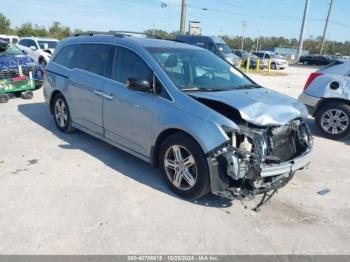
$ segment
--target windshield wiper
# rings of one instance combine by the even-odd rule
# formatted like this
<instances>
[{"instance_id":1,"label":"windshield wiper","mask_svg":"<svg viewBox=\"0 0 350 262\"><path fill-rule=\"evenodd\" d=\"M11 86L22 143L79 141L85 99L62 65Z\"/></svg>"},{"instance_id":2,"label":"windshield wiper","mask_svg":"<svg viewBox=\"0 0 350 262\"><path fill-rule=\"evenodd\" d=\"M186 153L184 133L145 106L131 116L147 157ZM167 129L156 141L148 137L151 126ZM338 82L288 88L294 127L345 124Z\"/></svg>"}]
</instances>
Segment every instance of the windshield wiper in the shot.
<instances>
[{"instance_id":1,"label":"windshield wiper","mask_svg":"<svg viewBox=\"0 0 350 262\"><path fill-rule=\"evenodd\" d=\"M250 89L259 88L263 88L259 85L255 84L246 84L242 85L238 85L237 87L234 88L237 89Z\"/></svg>"},{"instance_id":2,"label":"windshield wiper","mask_svg":"<svg viewBox=\"0 0 350 262\"><path fill-rule=\"evenodd\" d=\"M226 91L230 91L226 89L214 88L203 88L205 87L201 88L195 87L193 88L182 88L181 90L185 92L189 91L192 92L190 91L199 92L213 92Z\"/></svg>"}]
</instances>

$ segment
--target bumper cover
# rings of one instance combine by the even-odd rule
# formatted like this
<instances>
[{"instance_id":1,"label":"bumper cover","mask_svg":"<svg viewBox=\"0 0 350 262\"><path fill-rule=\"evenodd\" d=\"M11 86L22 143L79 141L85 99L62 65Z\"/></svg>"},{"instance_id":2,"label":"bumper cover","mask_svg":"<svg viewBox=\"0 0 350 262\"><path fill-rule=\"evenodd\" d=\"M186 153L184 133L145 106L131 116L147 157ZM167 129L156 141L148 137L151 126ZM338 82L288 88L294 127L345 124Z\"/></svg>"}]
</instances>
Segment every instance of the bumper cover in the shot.
<instances>
[{"instance_id":1,"label":"bumper cover","mask_svg":"<svg viewBox=\"0 0 350 262\"><path fill-rule=\"evenodd\" d=\"M278 164L271 165L263 164L260 165L260 176L263 177L267 177L280 175L284 174L293 173L298 170L302 169L309 165L312 149L310 148L302 155L292 160Z\"/></svg>"},{"instance_id":2,"label":"bumper cover","mask_svg":"<svg viewBox=\"0 0 350 262\"><path fill-rule=\"evenodd\" d=\"M265 192L282 187L292 178L295 172L304 168L309 165L312 151L312 147L308 148L304 154L292 160L278 164L267 164L261 163L257 175L262 179L269 177L272 177L272 182L266 184L261 188L255 190L254 194L264 193ZM225 161L221 161L224 159L219 156L213 158L209 157L208 162L210 170L211 184L211 192L216 195L226 198L233 199L235 197L233 193L235 190L231 187L230 183L230 179L225 166L228 163Z\"/></svg>"},{"instance_id":3,"label":"bumper cover","mask_svg":"<svg viewBox=\"0 0 350 262\"><path fill-rule=\"evenodd\" d=\"M317 108L317 106L321 100L321 98L317 97L315 97L308 95L303 92L299 97L298 100L299 101L304 104L305 104L310 114L313 115L315 112Z\"/></svg>"}]
</instances>

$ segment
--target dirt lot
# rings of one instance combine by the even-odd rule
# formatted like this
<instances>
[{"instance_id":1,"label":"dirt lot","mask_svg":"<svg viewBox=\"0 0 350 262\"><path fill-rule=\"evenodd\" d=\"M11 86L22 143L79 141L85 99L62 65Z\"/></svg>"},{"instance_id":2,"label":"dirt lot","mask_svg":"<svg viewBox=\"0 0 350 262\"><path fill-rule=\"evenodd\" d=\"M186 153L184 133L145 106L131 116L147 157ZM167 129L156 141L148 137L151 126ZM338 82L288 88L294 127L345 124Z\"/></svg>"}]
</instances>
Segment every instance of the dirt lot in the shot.
<instances>
[{"instance_id":1,"label":"dirt lot","mask_svg":"<svg viewBox=\"0 0 350 262\"><path fill-rule=\"evenodd\" d=\"M33 100L12 99L8 104L0 104L0 193L0 254L291 254L350 254L350 201L349 194L350 140L332 141L320 137L311 119L309 123L315 137L313 160L310 169L300 172L287 187L283 188L261 212L257 213L243 206L239 201L227 201L211 195L197 202L190 202L180 199L170 192L163 181L158 170L152 169L149 165L138 159L80 132L68 135L58 132L43 100L42 91L37 91ZM267 76L251 75L258 83L293 97L298 96L308 75L313 69L289 67L286 71L288 76ZM323 188L330 188L330 193L323 196L316 193Z\"/></svg>"}]
</instances>

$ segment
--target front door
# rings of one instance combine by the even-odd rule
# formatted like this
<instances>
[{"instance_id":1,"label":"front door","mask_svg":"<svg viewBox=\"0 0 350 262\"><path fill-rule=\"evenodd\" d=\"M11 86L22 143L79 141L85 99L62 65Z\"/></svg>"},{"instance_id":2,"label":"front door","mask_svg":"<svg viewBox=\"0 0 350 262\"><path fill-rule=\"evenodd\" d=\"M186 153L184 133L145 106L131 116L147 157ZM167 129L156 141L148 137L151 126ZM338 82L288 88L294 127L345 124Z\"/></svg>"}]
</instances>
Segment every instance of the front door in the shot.
<instances>
[{"instance_id":1,"label":"front door","mask_svg":"<svg viewBox=\"0 0 350 262\"><path fill-rule=\"evenodd\" d=\"M104 91L108 96L104 99L103 110L103 118L106 138L111 140L143 156L149 157L150 148L153 141L150 141L152 128L152 124L154 120L157 109L157 105L158 97L150 93L141 92L130 90L126 87L126 82L128 78L148 80L152 83L153 72L139 55L129 49L118 47L114 61L111 76L111 80L106 82Z\"/></svg>"}]
</instances>

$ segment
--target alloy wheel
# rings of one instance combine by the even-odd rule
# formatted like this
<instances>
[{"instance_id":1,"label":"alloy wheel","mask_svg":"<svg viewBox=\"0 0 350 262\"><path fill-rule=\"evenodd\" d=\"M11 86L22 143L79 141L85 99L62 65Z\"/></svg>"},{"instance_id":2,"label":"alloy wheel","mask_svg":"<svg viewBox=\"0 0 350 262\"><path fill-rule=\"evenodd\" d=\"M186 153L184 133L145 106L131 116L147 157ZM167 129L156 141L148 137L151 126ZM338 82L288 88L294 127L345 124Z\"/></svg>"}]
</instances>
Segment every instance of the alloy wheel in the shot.
<instances>
[{"instance_id":1,"label":"alloy wheel","mask_svg":"<svg viewBox=\"0 0 350 262\"><path fill-rule=\"evenodd\" d=\"M321 120L321 126L324 131L330 134L339 134L343 132L348 128L349 122L349 118L347 114L342 110L340 109L331 109L329 110L328 110L322 115Z\"/></svg>"},{"instance_id":2,"label":"alloy wheel","mask_svg":"<svg viewBox=\"0 0 350 262\"><path fill-rule=\"evenodd\" d=\"M196 162L193 156L185 147L178 145L174 145L169 147L165 154L164 163L166 174L173 185L177 188L181 190L188 190L194 187L196 183L197 178L198 174Z\"/></svg>"},{"instance_id":3,"label":"alloy wheel","mask_svg":"<svg viewBox=\"0 0 350 262\"><path fill-rule=\"evenodd\" d=\"M60 98L56 100L54 114L55 112L55 118L58 125L62 128L64 128L67 124L68 118L68 114L66 106L64 101Z\"/></svg>"}]
</instances>

